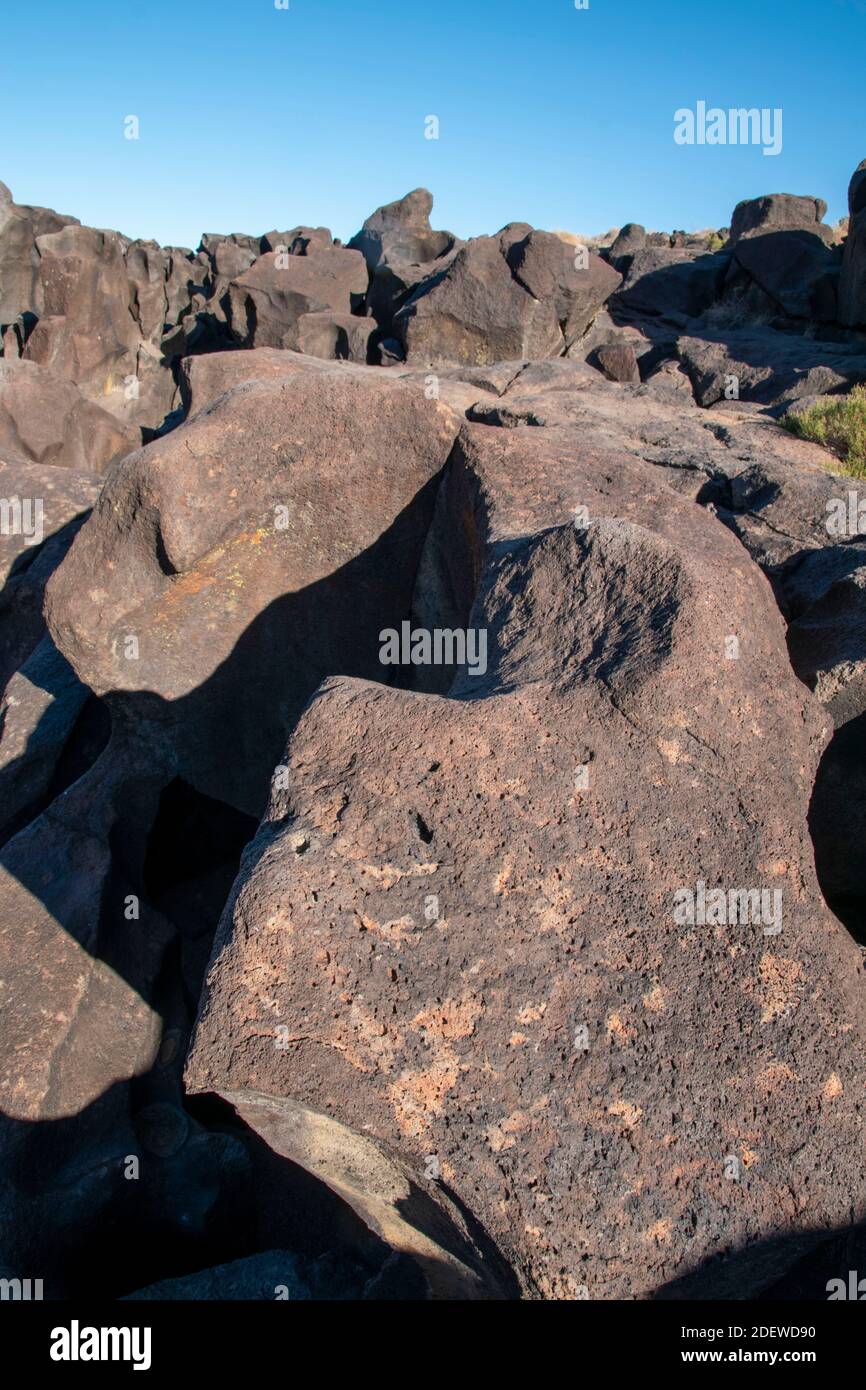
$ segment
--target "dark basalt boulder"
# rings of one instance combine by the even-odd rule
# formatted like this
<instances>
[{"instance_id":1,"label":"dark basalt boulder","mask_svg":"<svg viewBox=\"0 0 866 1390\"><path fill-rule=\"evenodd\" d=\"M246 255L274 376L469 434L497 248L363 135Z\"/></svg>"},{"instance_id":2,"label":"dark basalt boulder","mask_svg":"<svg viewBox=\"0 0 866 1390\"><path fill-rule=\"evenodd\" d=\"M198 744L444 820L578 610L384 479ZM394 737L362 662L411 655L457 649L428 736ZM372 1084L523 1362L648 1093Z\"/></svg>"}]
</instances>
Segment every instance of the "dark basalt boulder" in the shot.
<instances>
[{"instance_id":1,"label":"dark basalt boulder","mask_svg":"<svg viewBox=\"0 0 866 1390\"><path fill-rule=\"evenodd\" d=\"M337 314L348 314L362 305L369 280L364 260L358 252L337 247L317 247L314 254L294 255L284 252L270 252L258 258L252 266L230 284L227 293L227 316L233 339L244 347L282 347L296 349L299 345L299 322L304 315L330 310Z\"/></svg>"},{"instance_id":2,"label":"dark basalt boulder","mask_svg":"<svg viewBox=\"0 0 866 1390\"><path fill-rule=\"evenodd\" d=\"M827 211L827 203L820 198L787 194L771 194L759 198L741 201L735 208L732 217L728 246L732 247L745 237L779 231L805 231L819 237L829 245L833 239L833 231L822 223Z\"/></svg>"},{"instance_id":3,"label":"dark basalt boulder","mask_svg":"<svg viewBox=\"0 0 866 1390\"><path fill-rule=\"evenodd\" d=\"M448 268L463 243L451 233L432 229L429 222L434 198L426 189L416 189L402 199L380 208L366 220L361 231L347 244L363 254L371 277L366 309L385 334L390 330L395 314L415 288Z\"/></svg>"},{"instance_id":4,"label":"dark basalt boulder","mask_svg":"<svg viewBox=\"0 0 866 1390\"><path fill-rule=\"evenodd\" d=\"M853 327L866 328L866 159L853 174L849 189L849 221L848 234L845 242L839 290L839 318L842 323Z\"/></svg>"}]
</instances>

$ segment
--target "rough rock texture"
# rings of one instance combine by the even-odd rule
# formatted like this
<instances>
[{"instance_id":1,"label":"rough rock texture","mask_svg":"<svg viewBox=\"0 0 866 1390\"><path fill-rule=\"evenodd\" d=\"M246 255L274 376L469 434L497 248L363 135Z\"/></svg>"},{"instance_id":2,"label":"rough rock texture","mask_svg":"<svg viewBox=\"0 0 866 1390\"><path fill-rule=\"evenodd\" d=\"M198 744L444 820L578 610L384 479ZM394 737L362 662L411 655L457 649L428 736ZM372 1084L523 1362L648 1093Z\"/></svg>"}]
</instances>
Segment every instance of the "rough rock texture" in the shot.
<instances>
[{"instance_id":1,"label":"rough rock texture","mask_svg":"<svg viewBox=\"0 0 866 1390\"><path fill-rule=\"evenodd\" d=\"M822 223L827 211L827 203L820 198L787 194L772 194L741 202L736 206L732 215L729 243L730 247L745 237L779 231L806 231L818 236L829 244L833 238L832 230Z\"/></svg>"},{"instance_id":2,"label":"rough rock texture","mask_svg":"<svg viewBox=\"0 0 866 1390\"><path fill-rule=\"evenodd\" d=\"M625 383L635 383L640 381L640 376L635 348L630 343L614 343L604 345L598 349L597 356L599 364L606 377L610 380Z\"/></svg>"},{"instance_id":3,"label":"rough rock texture","mask_svg":"<svg viewBox=\"0 0 866 1390\"><path fill-rule=\"evenodd\" d=\"M463 243L451 233L432 229L429 221L434 198L426 189L417 189L398 201L379 208L365 221L361 230L349 241L349 247L363 253L371 278L366 308L384 331L389 330L397 310L416 286L446 269L450 265Z\"/></svg>"},{"instance_id":4,"label":"rough rock texture","mask_svg":"<svg viewBox=\"0 0 866 1390\"><path fill-rule=\"evenodd\" d=\"M26 312L37 314L42 313L42 294L39 276L40 260L36 244L37 237L61 230L64 225L77 224L77 219L58 214L49 209L15 204L9 189L3 183L0 187L0 325L10 323Z\"/></svg>"},{"instance_id":5,"label":"rough rock texture","mask_svg":"<svg viewBox=\"0 0 866 1390\"><path fill-rule=\"evenodd\" d=\"M325 673L337 669L373 676L378 664L369 633L404 615L432 504L432 481L447 459L459 422L447 406L426 398L420 385L334 369L298 372L279 381L251 381L222 396L183 427L132 456L110 475L92 516L47 592L47 611L54 639L84 682L99 694L115 690L159 706L165 761L200 790L253 815L260 811L285 731ZM224 759L216 730L231 726L244 756ZM90 577L101 576L96 594ZM356 592L365 594L360 614Z\"/></svg>"},{"instance_id":6,"label":"rough rock texture","mask_svg":"<svg viewBox=\"0 0 866 1390\"><path fill-rule=\"evenodd\" d=\"M219 1091L246 1115L267 1111L287 1151L334 1179L335 1132L347 1167L371 1140L434 1201L452 1192L503 1254L525 1295L610 1298L648 1294L712 1257L750 1246L751 1264L728 1263L716 1283L741 1298L776 1276L786 1256L755 1248L782 1228L808 1248L811 1230L850 1219L844 1175L859 1153L866 1036L860 953L819 901L804 813L827 723L786 663L782 623L766 582L725 528L666 486L657 467L624 453L594 453L582 432L561 428L509 431L466 426L452 461L416 593L415 619L487 629L490 647L487 675L460 674L445 698L332 679L303 716L286 752L287 784L276 788L223 920L186 1076L192 1090ZM727 888L761 885L784 895L783 929L677 923L673 893L702 881ZM498 1291L497 1270L475 1259L488 1291ZM729 635L740 634L739 660L725 659ZM385 1230L382 1205L358 1206Z\"/></svg>"},{"instance_id":7,"label":"rough rock texture","mask_svg":"<svg viewBox=\"0 0 866 1390\"><path fill-rule=\"evenodd\" d=\"M737 242L734 254L739 265L792 317L832 323L837 317L837 288L840 270L840 255L812 231L784 230L762 235L752 232Z\"/></svg>"},{"instance_id":8,"label":"rough rock texture","mask_svg":"<svg viewBox=\"0 0 866 1390\"><path fill-rule=\"evenodd\" d=\"M62 789L62 760L66 754L71 781L82 768L81 749L72 750L72 743L90 693L77 679L66 661L55 649L49 638L45 637L8 682L0 702L0 837L4 840L38 814ZM88 730L92 747L98 746L99 729Z\"/></svg>"},{"instance_id":9,"label":"rough rock texture","mask_svg":"<svg viewBox=\"0 0 866 1390\"><path fill-rule=\"evenodd\" d=\"M243 346L298 348L301 334L299 323L303 316L330 309L338 314L348 314L362 302L368 284L365 264L359 253L338 247L319 247L312 255L297 256L282 252L270 252L260 257L251 268L231 283L228 292L228 316L233 338Z\"/></svg>"},{"instance_id":10,"label":"rough rock texture","mask_svg":"<svg viewBox=\"0 0 866 1390\"><path fill-rule=\"evenodd\" d=\"M44 310L28 338L23 356L75 383L84 394L124 420L157 428L168 412L175 383L163 364L160 346L165 315L191 295L192 266L150 243L131 243L117 233L73 225L38 238L39 274Z\"/></svg>"},{"instance_id":11,"label":"rough rock texture","mask_svg":"<svg viewBox=\"0 0 866 1390\"><path fill-rule=\"evenodd\" d=\"M68 468L38 464L11 454L0 458L0 501L9 505L10 524L0 537L0 688L38 644L44 632L43 601L45 583L64 556L99 493L100 478ZM15 503L20 507L21 526L16 525Z\"/></svg>"},{"instance_id":12,"label":"rough rock texture","mask_svg":"<svg viewBox=\"0 0 866 1390\"><path fill-rule=\"evenodd\" d=\"M621 229L608 253L610 262L616 266L623 258L632 256L646 247L647 235L646 229L640 224L628 223Z\"/></svg>"},{"instance_id":13,"label":"rough rock texture","mask_svg":"<svg viewBox=\"0 0 866 1390\"><path fill-rule=\"evenodd\" d=\"M85 398L72 382L30 361L0 360L0 450L42 464L71 468L94 475L102 474L110 462L140 447L141 431L132 425L125 425L94 402Z\"/></svg>"},{"instance_id":14,"label":"rough rock texture","mask_svg":"<svg viewBox=\"0 0 866 1390\"><path fill-rule=\"evenodd\" d=\"M866 159L853 174L849 189L849 227L844 249L843 262L839 289L839 319L845 325L866 327Z\"/></svg>"},{"instance_id":15,"label":"rough rock texture","mask_svg":"<svg viewBox=\"0 0 866 1390\"><path fill-rule=\"evenodd\" d=\"M553 299L537 300L513 277L498 238L479 237L464 245L445 273L421 285L397 314L394 323L409 362L435 366L447 361L483 366L498 361L559 355L565 345Z\"/></svg>"},{"instance_id":16,"label":"rough rock texture","mask_svg":"<svg viewBox=\"0 0 866 1390\"><path fill-rule=\"evenodd\" d=\"M552 302L567 345L585 331L602 306L621 284L621 277L614 269L596 255L570 246L553 233L531 231L526 238L511 245L506 257L513 274L535 299Z\"/></svg>"},{"instance_id":17,"label":"rough rock texture","mask_svg":"<svg viewBox=\"0 0 866 1390\"><path fill-rule=\"evenodd\" d=\"M429 222L434 199L427 189L418 188L396 201L378 208L364 223L362 229L349 242L350 247L362 253L371 272L396 250L405 259L416 264L434 261L445 253L454 239L451 233L433 230Z\"/></svg>"},{"instance_id":18,"label":"rough rock texture","mask_svg":"<svg viewBox=\"0 0 866 1390\"><path fill-rule=\"evenodd\" d=\"M622 287L614 297L613 304L628 315L653 315L678 323L700 316L719 296L730 262L729 254L722 252L710 255L699 255L682 248L648 248L636 253L631 259Z\"/></svg>"},{"instance_id":19,"label":"rough rock texture","mask_svg":"<svg viewBox=\"0 0 866 1390\"><path fill-rule=\"evenodd\" d=\"M367 363L371 352L371 336L376 330L375 320L361 318L355 315L325 310L303 315L297 322L297 347L300 352L327 360L346 360L358 363Z\"/></svg>"},{"instance_id":20,"label":"rough rock texture","mask_svg":"<svg viewBox=\"0 0 866 1390\"><path fill-rule=\"evenodd\" d=\"M795 401L845 389L866 380L866 344L825 343L764 327L727 330L703 330L701 337L685 335L677 340L677 352L693 382L696 401L703 406L709 406L723 399L731 376L737 378L740 399L768 406L786 407Z\"/></svg>"},{"instance_id":21,"label":"rough rock texture","mask_svg":"<svg viewBox=\"0 0 866 1390\"><path fill-rule=\"evenodd\" d=\"M858 295L864 167L853 178L849 243L832 249L819 201L772 196L739 209L726 251L716 233L549 234L520 221L465 244L430 227L431 196L422 189L375 212L347 251L321 226L204 236L197 253L88 228L0 195L0 1144L0 1274L45 1276L47 1297L455 1298L772 1297L808 1281L812 1298L866 1240L861 1184L864 1078L863 946L866 930L866 500L826 451L778 427L777 416L866 379ZM432 664L382 665L385 631L406 626L447 639ZM745 920L688 919L677 896L702 884ZM472 668L450 645L465 627L487 640ZM21 522L39 501L37 533Z\"/></svg>"},{"instance_id":22,"label":"rough rock texture","mask_svg":"<svg viewBox=\"0 0 866 1390\"><path fill-rule=\"evenodd\" d=\"M149 763L144 740L115 732L112 751L40 816L11 839L0 854L0 875L3 883L0 946L4 977L19 982L3 1009L0 1084L3 1114L19 1119L57 1119L77 1113L108 1091L112 1084L145 1071L154 1059L160 1036L159 1019L147 1003L166 943L166 925L145 905L138 920L125 915L123 883L129 869L110 853L111 832L133 817L134 803L153 805L159 790L157 762Z\"/></svg>"}]
</instances>

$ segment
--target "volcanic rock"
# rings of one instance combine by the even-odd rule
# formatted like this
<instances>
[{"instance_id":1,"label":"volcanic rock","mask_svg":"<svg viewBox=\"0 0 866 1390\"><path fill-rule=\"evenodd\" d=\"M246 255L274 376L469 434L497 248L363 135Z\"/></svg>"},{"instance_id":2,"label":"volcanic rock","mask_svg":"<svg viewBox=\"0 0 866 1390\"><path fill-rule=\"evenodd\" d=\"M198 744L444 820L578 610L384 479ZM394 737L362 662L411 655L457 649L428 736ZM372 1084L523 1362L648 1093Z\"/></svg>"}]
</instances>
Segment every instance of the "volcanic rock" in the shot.
<instances>
[{"instance_id":1,"label":"volcanic rock","mask_svg":"<svg viewBox=\"0 0 866 1390\"><path fill-rule=\"evenodd\" d=\"M228 290L228 317L233 337L241 346L298 348L299 344L299 320L305 315L330 309L338 314L348 314L363 301L368 281L365 264L359 253L341 248L317 248L314 255L296 256L280 252L270 252L260 257L251 268L232 282Z\"/></svg>"},{"instance_id":2,"label":"volcanic rock","mask_svg":"<svg viewBox=\"0 0 866 1390\"><path fill-rule=\"evenodd\" d=\"M804 819L813 773L828 730L819 709L788 667L782 622L765 581L724 526L668 488L652 463L592 452L581 430L465 427L449 468L416 594L415 621L486 630L490 665L480 678L462 670L446 694L418 694L342 677L329 681L303 716L221 925L186 1076L192 1091L217 1091L284 1152L339 1186L375 1229L396 1233L442 1293L423 1227L412 1245L397 1187L357 1179L374 1146L386 1171L408 1172L432 1205L455 1197L501 1252L525 1296L551 1298L644 1297L711 1258L727 1296L750 1296L777 1276L791 1252L852 1215L843 1175L859 1154L866 1034L861 954L821 903ZM704 888L763 887L779 911L756 923L676 914L675 902ZM493 1295L503 1289L496 1265L480 1249L459 1256ZM783 1229L790 1241L782 1253L768 1239Z\"/></svg>"},{"instance_id":3,"label":"volcanic rock","mask_svg":"<svg viewBox=\"0 0 866 1390\"><path fill-rule=\"evenodd\" d=\"M84 682L95 692L150 692L161 711L163 762L201 792L258 815L287 729L325 674L337 669L372 676L379 669L370 634L404 617L432 505L433 480L446 461L460 421L444 403L426 398L422 384L391 380L373 371L312 366L276 381L250 381L223 395L180 428L126 459L109 477L92 516L48 590L46 608L54 640ZM231 727L244 756L224 758L215 730ZM101 576L97 602L90 595L94 574Z\"/></svg>"},{"instance_id":4,"label":"volcanic rock","mask_svg":"<svg viewBox=\"0 0 866 1390\"><path fill-rule=\"evenodd\" d=\"M404 345L408 362L434 366L450 362L480 365L516 359L558 355L565 345L553 300L537 301L513 276L496 237L478 237L465 244L444 274L420 286L398 313L393 325Z\"/></svg>"},{"instance_id":5,"label":"volcanic rock","mask_svg":"<svg viewBox=\"0 0 866 1390\"><path fill-rule=\"evenodd\" d=\"M818 236L829 245L833 239L832 230L822 223L827 211L827 203L819 198L786 194L772 194L742 202L736 206L732 215L729 243L730 248L745 237L779 231L806 231Z\"/></svg>"},{"instance_id":6,"label":"volcanic rock","mask_svg":"<svg viewBox=\"0 0 866 1390\"><path fill-rule=\"evenodd\" d=\"M790 316L828 322L837 318L837 289L840 271L840 257L837 250L828 248L824 240L812 231L786 230L763 235L753 232L738 241L734 252L737 262Z\"/></svg>"},{"instance_id":7,"label":"volcanic rock","mask_svg":"<svg viewBox=\"0 0 866 1390\"><path fill-rule=\"evenodd\" d=\"M85 398L72 382L32 361L1 360L0 365L0 450L38 463L70 468L93 475L101 475L110 463L141 445L140 429L125 425L94 402Z\"/></svg>"},{"instance_id":8,"label":"volcanic rock","mask_svg":"<svg viewBox=\"0 0 866 1390\"><path fill-rule=\"evenodd\" d=\"M567 345L583 333L606 301L622 282L621 276L602 259L584 248L570 246L553 233L531 231L526 238L511 245L506 258L513 274L536 300L552 302Z\"/></svg>"},{"instance_id":9,"label":"volcanic rock","mask_svg":"<svg viewBox=\"0 0 866 1390\"><path fill-rule=\"evenodd\" d=\"M842 269L839 287L839 319L845 325L866 327L866 159L853 174L849 189L849 226L844 248Z\"/></svg>"}]
</instances>

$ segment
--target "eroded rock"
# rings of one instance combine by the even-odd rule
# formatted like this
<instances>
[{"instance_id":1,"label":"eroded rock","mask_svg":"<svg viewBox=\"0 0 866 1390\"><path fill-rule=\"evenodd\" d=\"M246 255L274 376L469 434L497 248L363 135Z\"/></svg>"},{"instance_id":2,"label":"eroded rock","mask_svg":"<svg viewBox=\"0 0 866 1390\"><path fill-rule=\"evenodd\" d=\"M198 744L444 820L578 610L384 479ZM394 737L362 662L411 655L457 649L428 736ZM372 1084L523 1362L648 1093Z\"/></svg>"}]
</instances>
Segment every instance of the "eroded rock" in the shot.
<instances>
[{"instance_id":1,"label":"eroded rock","mask_svg":"<svg viewBox=\"0 0 866 1390\"><path fill-rule=\"evenodd\" d=\"M860 952L821 904L804 820L809 792L828 724L787 663L782 622L767 584L731 534L707 513L668 488L653 463L593 451L584 432L562 427L516 431L465 426L440 499L415 605L415 621L486 630L490 665L482 678L461 671L445 698L332 679L305 713L287 749L288 786L277 788L222 921L186 1079L193 1090L218 1091L251 1114L261 1105L291 1126L337 1125L408 1168L435 1201L439 1179L492 1238L530 1297L641 1297L730 1249L756 1251L748 1270L730 1268L728 1292L747 1297L778 1275L783 1254L757 1256L757 1244L783 1229L807 1248L813 1231L851 1219L844 1174L859 1152L865 1029ZM676 919L675 895L701 886L766 890L779 913L752 923Z\"/></svg>"}]
</instances>

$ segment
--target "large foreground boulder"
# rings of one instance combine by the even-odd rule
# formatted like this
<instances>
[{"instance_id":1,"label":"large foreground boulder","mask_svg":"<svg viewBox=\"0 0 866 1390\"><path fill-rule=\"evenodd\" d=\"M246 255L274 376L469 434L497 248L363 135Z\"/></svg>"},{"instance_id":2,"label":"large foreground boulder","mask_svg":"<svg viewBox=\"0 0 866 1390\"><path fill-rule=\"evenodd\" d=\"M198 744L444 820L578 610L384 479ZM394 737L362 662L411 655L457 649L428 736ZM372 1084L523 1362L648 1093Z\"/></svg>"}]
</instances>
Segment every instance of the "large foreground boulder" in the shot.
<instances>
[{"instance_id":1,"label":"large foreground boulder","mask_svg":"<svg viewBox=\"0 0 866 1390\"><path fill-rule=\"evenodd\" d=\"M494 1246L528 1297L645 1297L687 1274L725 1297L749 1297L773 1281L823 1231L856 1218L849 1178L862 1146L866 1029L861 953L821 903L806 826L807 804L828 721L789 668L782 621L766 581L724 525L669 487L656 463L593 444L585 426L521 429L464 426L442 491L416 589L413 620L419 630L468 628L487 637L486 662L446 683L443 668L427 667L425 693L336 678L316 694L289 743L258 838L250 848L220 928L186 1078L192 1091L220 1093L281 1152L315 1170L424 1269L432 1292L449 1293L441 1244L494 1295L505 1289ZM527 368L524 395L536 394L536 421L591 369L553 362L554 373ZM474 1221L474 1249L457 1244L451 1200ZM610 400L644 388L613 386L594 377ZM431 1211L439 1210L439 1255L430 1249Z\"/></svg>"},{"instance_id":2,"label":"large foreground boulder","mask_svg":"<svg viewBox=\"0 0 866 1390\"><path fill-rule=\"evenodd\" d=\"M379 666L371 634L404 616L433 502L434 481L447 458L460 421L444 403L426 398L422 383L391 380L373 370L315 364L274 381L250 381L224 394L180 428L130 457L110 474L92 517L49 587L46 608L55 642L84 682L97 693L124 692L124 701L163 723L164 761L197 789L253 815L261 813L271 772L293 720L324 675L335 670L373 677ZM242 756L224 757L222 729L230 728Z\"/></svg>"}]
</instances>

